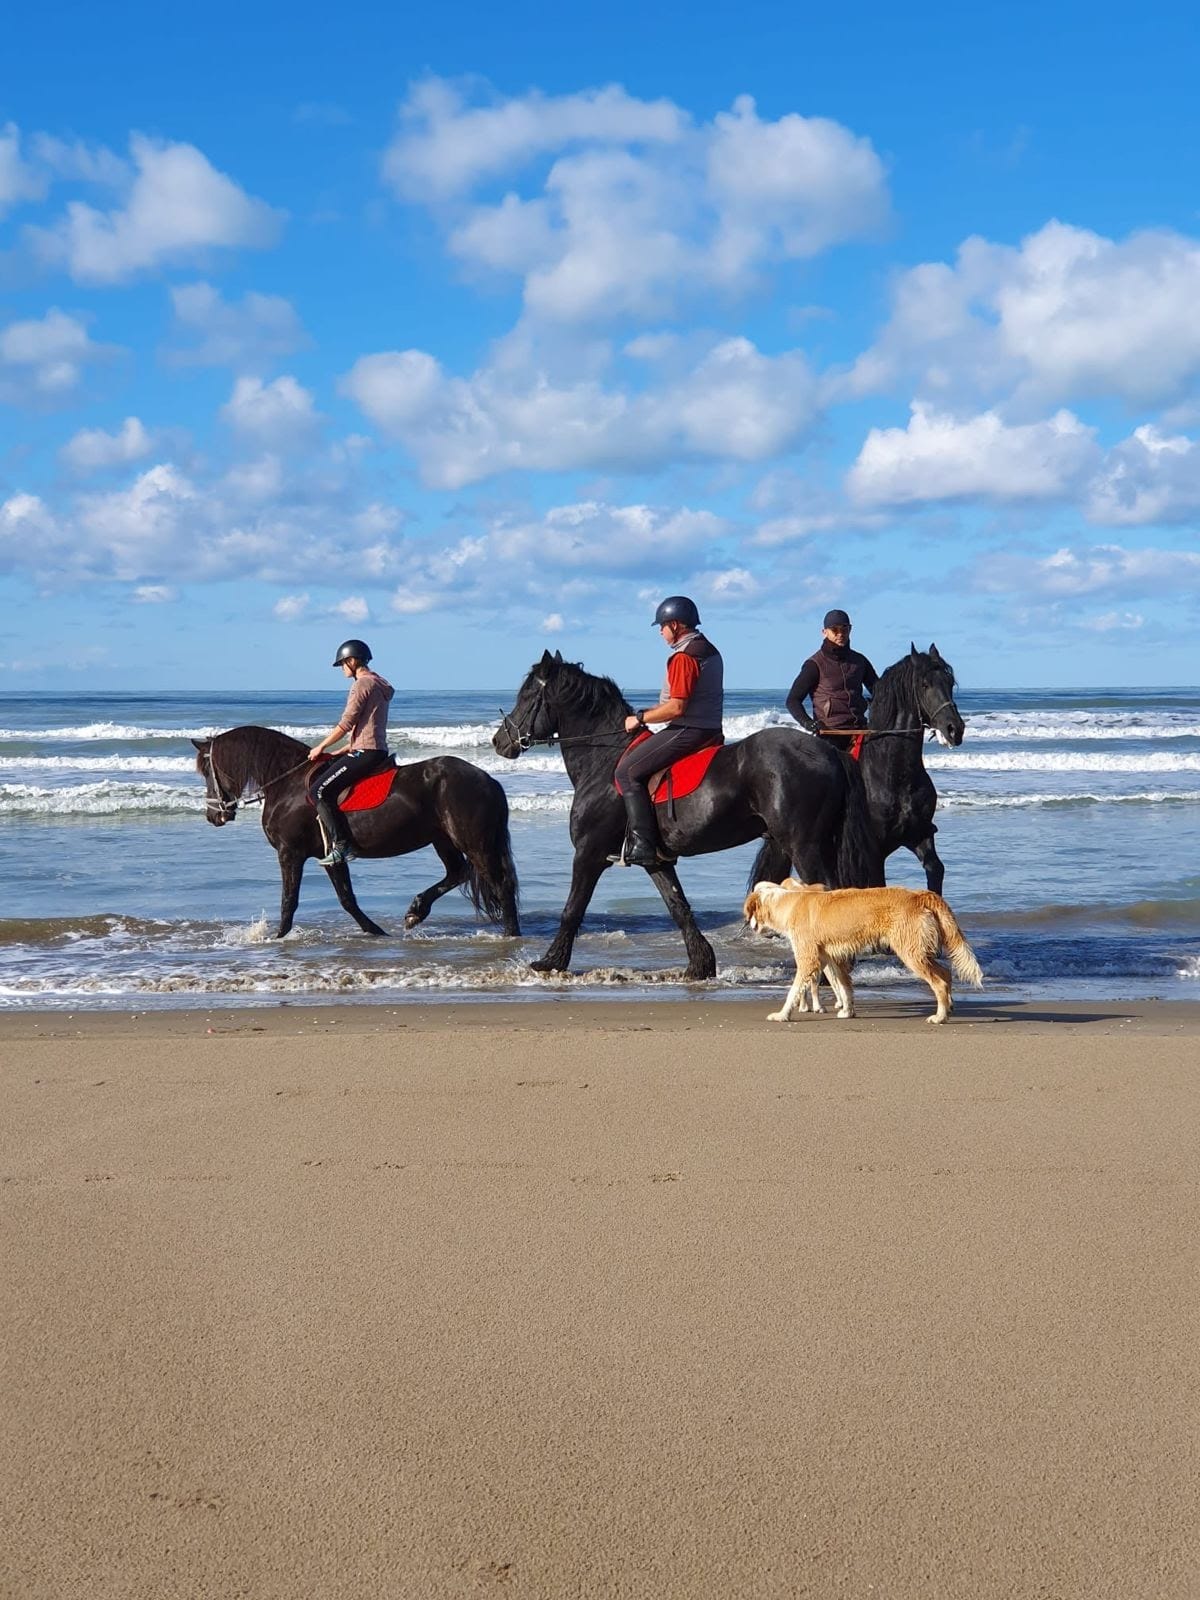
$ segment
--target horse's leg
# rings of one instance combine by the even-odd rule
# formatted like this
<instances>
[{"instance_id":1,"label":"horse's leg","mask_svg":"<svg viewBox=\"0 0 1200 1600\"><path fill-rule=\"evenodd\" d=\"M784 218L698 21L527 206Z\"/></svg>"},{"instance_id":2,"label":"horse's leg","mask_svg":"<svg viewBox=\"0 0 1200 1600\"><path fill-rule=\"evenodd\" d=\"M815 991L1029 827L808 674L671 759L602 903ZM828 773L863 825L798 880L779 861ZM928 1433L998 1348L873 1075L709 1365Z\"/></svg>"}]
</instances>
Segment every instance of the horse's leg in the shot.
<instances>
[{"instance_id":1,"label":"horse's leg","mask_svg":"<svg viewBox=\"0 0 1200 1600\"><path fill-rule=\"evenodd\" d=\"M325 868L341 905L351 916L364 932L377 936L386 936L386 931L366 916L359 906L352 887L349 871L345 863Z\"/></svg>"},{"instance_id":2,"label":"horse's leg","mask_svg":"<svg viewBox=\"0 0 1200 1600\"><path fill-rule=\"evenodd\" d=\"M278 855L282 881L282 888L280 918L276 934L277 939L285 937L292 928L298 904L305 856L292 850L279 850Z\"/></svg>"},{"instance_id":3,"label":"horse's leg","mask_svg":"<svg viewBox=\"0 0 1200 1600\"><path fill-rule=\"evenodd\" d=\"M711 945L700 931L674 868L666 866L650 871L651 877L673 919L683 935L689 959L685 977L688 981L701 981L715 977L717 969L715 954Z\"/></svg>"},{"instance_id":4,"label":"horse's leg","mask_svg":"<svg viewBox=\"0 0 1200 1600\"><path fill-rule=\"evenodd\" d=\"M605 854L582 853L577 849L574 860L570 890L561 915L559 928L546 953L539 959L530 963L531 970L539 972L567 971L569 967L574 941L601 874L609 864Z\"/></svg>"},{"instance_id":5,"label":"horse's leg","mask_svg":"<svg viewBox=\"0 0 1200 1600\"><path fill-rule=\"evenodd\" d=\"M467 879L467 866L465 857L444 838L433 841L433 847L446 869L446 875L435 884L417 894L411 902L404 919L405 929L413 929L425 920L435 902Z\"/></svg>"},{"instance_id":6,"label":"horse's leg","mask_svg":"<svg viewBox=\"0 0 1200 1600\"><path fill-rule=\"evenodd\" d=\"M928 889L941 896L946 868L937 853L934 840L935 829L931 829L930 835L909 847L925 870Z\"/></svg>"}]
</instances>

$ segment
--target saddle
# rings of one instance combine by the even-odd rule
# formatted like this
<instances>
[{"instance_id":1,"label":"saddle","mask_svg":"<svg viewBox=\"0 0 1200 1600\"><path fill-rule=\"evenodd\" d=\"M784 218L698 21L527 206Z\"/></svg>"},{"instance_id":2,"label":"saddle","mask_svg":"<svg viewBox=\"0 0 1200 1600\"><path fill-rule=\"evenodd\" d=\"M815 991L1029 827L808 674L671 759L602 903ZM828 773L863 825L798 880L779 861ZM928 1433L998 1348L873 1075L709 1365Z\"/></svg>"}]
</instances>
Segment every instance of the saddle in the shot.
<instances>
[{"instance_id":1,"label":"saddle","mask_svg":"<svg viewBox=\"0 0 1200 1600\"><path fill-rule=\"evenodd\" d=\"M714 758L724 744L724 737L718 735L714 743L682 757L674 763L652 774L648 780L647 787L655 804L673 805L675 800L693 793L703 781ZM628 748L632 749L652 736L647 730L631 740ZM614 787L622 794L620 782L614 776Z\"/></svg>"},{"instance_id":2,"label":"saddle","mask_svg":"<svg viewBox=\"0 0 1200 1600\"><path fill-rule=\"evenodd\" d=\"M400 767L394 764L362 779L340 792L338 798L338 809L343 812L362 811L376 808L387 799ZM307 791L308 802L315 807L315 800L311 784ZM324 755L319 762L324 762L334 758Z\"/></svg>"}]
</instances>

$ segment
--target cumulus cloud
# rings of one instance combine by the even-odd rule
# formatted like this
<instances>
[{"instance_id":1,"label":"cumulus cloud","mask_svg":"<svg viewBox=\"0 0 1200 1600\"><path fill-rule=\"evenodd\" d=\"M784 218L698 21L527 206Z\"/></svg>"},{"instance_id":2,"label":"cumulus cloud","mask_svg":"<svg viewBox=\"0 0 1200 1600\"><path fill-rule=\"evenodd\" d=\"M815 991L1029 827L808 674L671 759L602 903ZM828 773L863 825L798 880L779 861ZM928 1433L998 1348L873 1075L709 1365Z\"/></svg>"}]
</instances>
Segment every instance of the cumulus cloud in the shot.
<instances>
[{"instance_id":1,"label":"cumulus cloud","mask_svg":"<svg viewBox=\"0 0 1200 1600\"><path fill-rule=\"evenodd\" d=\"M221 418L244 438L269 449L293 449L312 436L319 419L314 407L312 394L290 376L284 375L268 384L259 378L246 376L237 379L229 401L221 408Z\"/></svg>"},{"instance_id":2,"label":"cumulus cloud","mask_svg":"<svg viewBox=\"0 0 1200 1600\"><path fill-rule=\"evenodd\" d=\"M1138 595L1156 596L1200 591L1200 552L1159 548L1132 549L1114 545L1097 545L1080 549L1062 547L1046 557L1034 559L1024 555L998 553L981 558L972 573L972 585L979 591L1063 599L1109 594L1125 599Z\"/></svg>"},{"instance_id":3,"label":"cumulus cloud","mask_svg":"<svg viewBox=\"0 0 1200 1600\"><path fill-rule=\"evenodd\" d=\"M591 379L554 383L544 373L494 364L465 379L451 377L431 355L421 351L388 352L361 358L342 381L342 388L382 432L411 450L428 485L454 489L507 470L644 469L675 459L761 460L795 445L815 420L819 403L817 383L800 351L766 357L747 339L735 338L715 344L691 369L659 386L632 392Z\"/></svg>"},{"instance_id":4,"label":"cumulus cloud","mask_svg":"<svg viewBox=\"0 0 1200 1600\"><path fill-rule=\"evenodd\" d=\"M13 123L0 126L0 218L10 209L27 201L39 199L45 190L45 179L22 155L19 130Z\"/></svg>"},{"instance_id":5,"label":"cumulus cloud","mask_svg":"<svg viewBox=\"0 0 1200 1600\"><path fill-rule=\"evenodd\" d=\"M308 338L291 303L281 296L247 292L238 302L224 299L216 288L204 281L172 288L171 295L176 331L180 341L167 350L167 358L177 366L233 366L244 372L260 371L280 359L308 346Z\"/></svg>"},{"instance_id":6,"label":"cumulus cloud","mask_svg":"<svg viewBox=\"0 0 1200 1600\"><path fill-rule=\"evenodd\" d=\"M130 138L129 177L117 206L105 212L81 201L70 201L63 216L49 226L26 228L25 239L42 260L63 268L78 283L102 286L125 282L143 273L196 260L218 250L265 247L276 241L283 215L241 189L234 180L212 166L203 153L188 143L172 143L136 134Z\"/></svg>"},{"instance_id":7,"label":"cumulus cloud","mask_svg":"<svg viewBox=\"0 0 1200 1600\"><path fill-rule=\"evenodd\" d=\"M1134 430L1133 435L1110 451L1100 472L1090 486L1086 508L1090 521L1111 526L1127 526L1188 521L1200 514L1200 444L1187 436L1167 434L1149 423Z\"/></svg>"},{"instance_id":8,"label":"cumulus cloud","mask_svg":"<svg viewBox=\"0 0 1200 1600\"><path fill-rule=\"evenodd\" d=\"M82 320L52 308L41 318L13 322L0 330L0 401L35 408L55 404L71 397L79 385L86 365L108 359L115 353L112 347L93 343Z\"/></svg>"},{"instance_id":9,"label":"cumulus cloud","mask_svg":"<svg viewBox=\"0 0 1200 1600\"><path fill-rule=\"evenodd\" d=\"M1119 241L1053 220L1013 248L975 237L964 242L954 263L924 263L900 275L894 287L892 315L878 342L857 362L844 387L850 394L876 391L912 379L923 399L1006 396L1013 406L1036 409L1062 402L1114 397L1132 407L1168 403L1183 396L1200 372L1200 322L1194 310L1200 295L1200 242L1168 230L1139 232Z\"/></svg>"},{"instance_id":10,"label":"cumulus cloud","mask_svg":"<svg viewBox=\"0 0 1200 1600\"><path fill-rule=\"evenodd\" d=\"M166 460L139 472L131 481L111 490L78 490L58 504L22 491L0 504L0 560L6 569L26 571L50 587L103 578L148 586L247 578L282 584L327 583L331 575L350 570L383 583L396 580L405 566L398 536L403 515L394 507L359 501L352 485L325 464L294 470L276 498L248 496L231 476L203 482Z\"/></svg>"},{"instance_id":11,"label":"cumulus cloud","mask_svg":"<svg viewBox=\"0 0 1200 1600\"><path fill-rule=\"evenodd\" d=\"M970 499L1000 501L1056 500L1066 496L1101 459L1094 432L1066 410L1044 422L1007 425L994 410L961 421L917 402L906 428L872 429L846 479L847 493L856 504L872 507Z\"/></svg>"},{"instance_id":12,"label":"cumulus cloud","mask_svg":"<svg viewBox=\"0 0 1200 1600\"><path fill-rule=\"evenodd\" d=\"M155 585L140 585L135 588L130 599L136 604L153 605L172 603L179 599L178 590L168 585L157 584Z\"/></svg>"},{"instance_id":13,"label":"cumulus cloud","mask_svg":"<svg viewBox=\"0 0 1200 1600\"><path fill-rule=\"evenodd\" d=\"M83 429L59 450L59 459L72 471L81 474L134 463L150 454L153 448L153 439L139 418L130 415L116 433L108 433L101 429Z\"/></svg>"},{"instance_id":14,"label":"cumulus cloud","mask_svg":"<svg viewBox=\"0 0 1200 1600\"><path fill-rule=\"evenodd\" d=\"M563 96L528 95L473 105L451 84L433 78L415 89L401 110L400 129L384 160L384 177L400 198L432 204L447 222L451 252L472 266L520 276L528 313L558 323L669 315L683 296L704 291L744 292L771 263L809 257L839 242L875 231L888 212L886 175L870 143L829 119L788 114L774 121L762 120L748 95L702 127L669 101L640 102L616 87ZM500 178L515 186L498 196L477 193Z\"/></svg>"}]
</instances>

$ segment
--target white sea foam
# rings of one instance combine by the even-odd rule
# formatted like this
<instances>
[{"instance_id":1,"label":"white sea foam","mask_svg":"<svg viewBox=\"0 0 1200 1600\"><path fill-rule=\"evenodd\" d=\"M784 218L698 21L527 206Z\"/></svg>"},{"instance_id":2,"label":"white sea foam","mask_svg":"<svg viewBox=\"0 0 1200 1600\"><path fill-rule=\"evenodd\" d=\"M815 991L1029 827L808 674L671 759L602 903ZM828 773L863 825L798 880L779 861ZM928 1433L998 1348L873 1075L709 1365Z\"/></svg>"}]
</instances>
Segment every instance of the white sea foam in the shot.
<instances>
[{"instance_id":1,"label":"white sea foam","mask_svg":"<svg viewBox=\"0 0 1200 1600\"><path fill-rule=\"evenodd\" d=\"M1100 753L1081 751L1065 751L1054 753L1015 751L975 752L961 749L951 752L925 753L925 764L931 771L966 770L985 772L1003 772L1007 771L1061 773L1074 772L1143 773L1200 772L1200 753L1149 752L1134 754Z\"/></svg>"},{"instance_id":2,"label":"white sea foam","mask_svg":"<svg viewBox=\"0 0 1200 1600\"><path fill-rule=\"evenodd\" d=\"M202 739L210 737L219 730L212 725L183 728L146 726L105 721L99 721L87 724L34 729L0 728L0 742L33 742L56 743L85 742L127 742L147 740L173 740L182 741L192 738Z\"/></svg>"},{"instance_id":3,"label":"white sea foam","mask_svg":"<svg viewBox=\"0 0 1200 1600\"><path fill-rule=\"evenodd\" d=\"M1166 739L1200 738L1200 724L1194 712L1140 712L1133 716L1114 710L1049 711L978 712L967 717L968 737L971 741L981 738L991 741L1158 741Z\"/></svg>"},{"instance_id":4,"label":"white sea foam","mask_svg":"<svg viewBox=\"0 0 1200 1600\"><path fill-rule=\"evenodd\" d=\"M51 789L21 784L0 784L0 815L49 816L104 816L124 813L183 812L203 813L204 797L195 790L153 783L124 783L100 781L75 786Z\"/></svg>"},{"instance_id":5,"label":"white sea foam","mask_svg":"<svg viewBox=\"0 0 1200 1600\"><path fill-rule=\"evenodd\" d=\"M195 757L180 756L140 755L136 754L129 755L82 756L0 756L0 770L11 770L55 772L175 772L196 774Z\"/></svg>"},{"instance_id":6,"label":"white sea foam","mask_svg":"<svg viewBox=\"0 0 1200 1600\"><path fill-rule=\"evenodd\" d=\"M938 799L938 809L1006 809L1028 807L1066 807L1092 804L1101 805L1195 804L1200 802L1200 790L1152 790L1148 791L1097 793L1085 792L1037 792L1013 794L966 793L940 791Z\"/></svg>"}]
</instances>

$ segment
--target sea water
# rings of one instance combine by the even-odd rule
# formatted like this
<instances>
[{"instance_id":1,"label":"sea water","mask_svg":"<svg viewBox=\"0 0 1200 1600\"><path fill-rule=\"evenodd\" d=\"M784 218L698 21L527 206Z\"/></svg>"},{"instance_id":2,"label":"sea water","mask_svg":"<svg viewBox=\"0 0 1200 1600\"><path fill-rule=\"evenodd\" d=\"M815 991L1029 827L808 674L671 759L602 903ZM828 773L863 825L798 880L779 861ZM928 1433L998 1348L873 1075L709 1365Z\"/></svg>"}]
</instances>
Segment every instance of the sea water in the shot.
<instances>
[{"instance_id":1,"label":"sea water","mask_svg":"<svg viewBox=\"0 0 1200 1600\"><path fill-rule=\"evenodd\" d=\"M486 768L506 787L521 892L523 937L506 940L455 893L442 899L420 930L401 931L411 897L443 873L432 850L351 868L362 909L391 932L386 939L365 937L341 909L321 868L308 864L294 933L275 941L280 889L276 858L251 807L224 829L207 825L192 739L247 722L271 726L311 743L326 733L342 707L341 693L0 695L0 1006L116 1009L313 1001L610 995L628 997L777 993L791 977L783 946L745 935L739 912L756 846L680 862L680 876L720 964L713 984L682 986L683 946L647 876L637 869L606 872L582 929L570 978L539 978L527 966L551 940L570 879L569 784L558 753L536 748L512 763L496 756L489 741L512 692L397 693L391 707L391 747L402 762L451 752ZM993 997L1116 999L1200 996L1200 690L1116 691L973 691L958 697L968 730L960 750L926 744L926 763L939 791L938 848L947 868L945 891L978 954ZM737 692L726 696L727 737L790 722L778 693ZM891 958L864 961L855 977L861 991L923 992ZM906 851L888 862L889 882L923 887L924 873Z\"/></svg>"}]
</instances>

